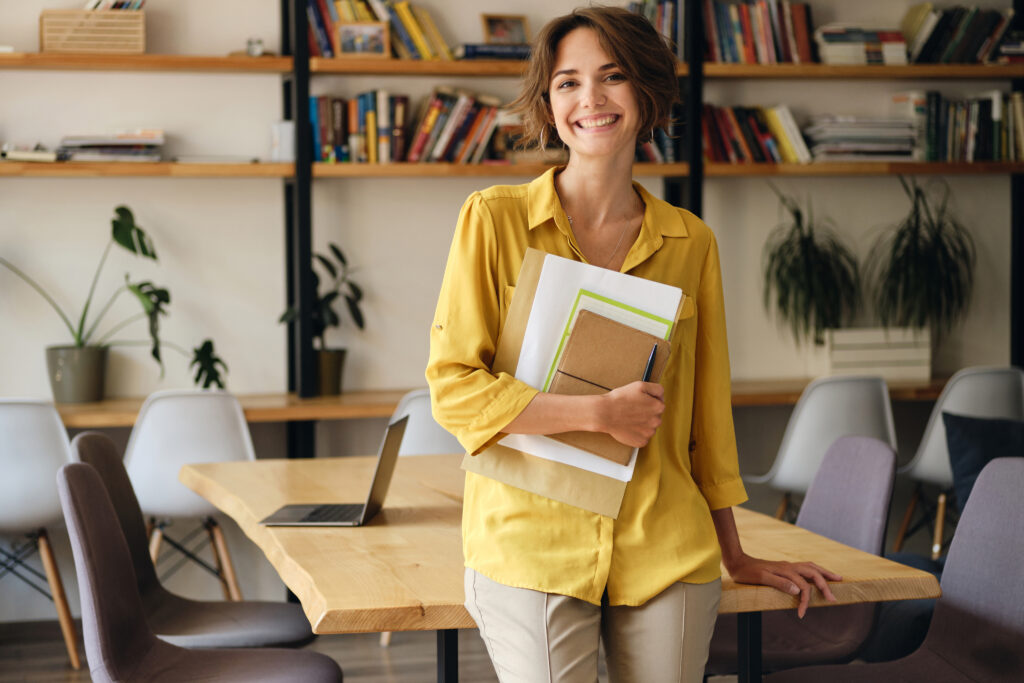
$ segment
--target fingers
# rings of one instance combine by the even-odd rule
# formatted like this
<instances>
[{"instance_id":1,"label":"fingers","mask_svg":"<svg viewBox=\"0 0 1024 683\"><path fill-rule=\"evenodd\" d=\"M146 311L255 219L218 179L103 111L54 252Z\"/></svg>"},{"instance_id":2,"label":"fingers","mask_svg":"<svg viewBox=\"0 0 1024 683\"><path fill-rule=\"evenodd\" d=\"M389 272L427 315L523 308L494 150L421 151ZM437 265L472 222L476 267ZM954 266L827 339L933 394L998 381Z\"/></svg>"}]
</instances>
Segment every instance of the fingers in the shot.
<instances>
[{"instance_id":1,"label":"fingers","mask_svg":"<svg viewBox=\"0 0 1024 683\"><path fill-rule=\"evenodd\" d=\"M640 387L643 392L659 400L663 400L664 396L664 387L659 384L651 382L640 382Z\"/></svg>"}]
</instances>

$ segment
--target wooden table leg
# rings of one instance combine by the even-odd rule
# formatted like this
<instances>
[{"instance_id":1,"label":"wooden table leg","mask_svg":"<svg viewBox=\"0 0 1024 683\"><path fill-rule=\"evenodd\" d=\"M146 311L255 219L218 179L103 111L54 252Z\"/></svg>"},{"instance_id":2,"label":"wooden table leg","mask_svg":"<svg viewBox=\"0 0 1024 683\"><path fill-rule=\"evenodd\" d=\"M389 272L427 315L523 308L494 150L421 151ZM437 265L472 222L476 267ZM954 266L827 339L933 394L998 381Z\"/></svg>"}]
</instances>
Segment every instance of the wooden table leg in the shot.
<instances>
[{"instance_id":1,"label":"wooden table leg","mask_svg":"<svg viewBox=\"0 0 1024 683\"><path fill-rule=\"evenodd\" d=\"M61 629L71 665L74 670L79 670L81 666L79 655L77 649L77 636L73 620L66 597L57 565L45 529L40 529L37 538L39 552L50 588L52 598L56 608Z\"/></svg>"},{"instance_id":2,"label":"wooden table leg","mask_svg":"<svg viewBox=\"0 0 1024 683\"><path fill-rule=\"evenodd\" d=\"M439 683L458 683L458 629L453 629L437 630L437 679Z\"/></svg>"},{"instance_id":3,"label":"wooden table leg","mask_svg":"<svg viewBox=\"0 0 1024 683\"><path fill-rule=\"evenodd\" d=\"M761 683L762 679L761 642L761 612L746 612L738 614L738 638L737 642L738 664L738 683Z\"/></svg>"}]
</instances>

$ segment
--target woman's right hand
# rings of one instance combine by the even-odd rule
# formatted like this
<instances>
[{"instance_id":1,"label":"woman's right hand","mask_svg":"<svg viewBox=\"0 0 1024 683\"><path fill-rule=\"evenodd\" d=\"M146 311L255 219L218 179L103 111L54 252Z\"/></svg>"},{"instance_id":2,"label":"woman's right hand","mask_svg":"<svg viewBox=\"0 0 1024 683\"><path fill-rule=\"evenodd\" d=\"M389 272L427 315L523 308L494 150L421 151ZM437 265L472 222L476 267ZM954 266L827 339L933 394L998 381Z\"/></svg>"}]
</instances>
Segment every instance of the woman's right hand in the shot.
<instances>
[{"instance_id":1,"label":"woman's right hand","mask_svg":"<svg viewBox=\"0 0 1024 683\"><path fill-rule=\"evenodd\" d=\"M613 390L602 396L600 415L599 430L608 433L619 442L632 447L642 447L647 444L660 424L665 405L663 400L664 388L656 383L636 381Z\"/></svg>"}]
</instances>

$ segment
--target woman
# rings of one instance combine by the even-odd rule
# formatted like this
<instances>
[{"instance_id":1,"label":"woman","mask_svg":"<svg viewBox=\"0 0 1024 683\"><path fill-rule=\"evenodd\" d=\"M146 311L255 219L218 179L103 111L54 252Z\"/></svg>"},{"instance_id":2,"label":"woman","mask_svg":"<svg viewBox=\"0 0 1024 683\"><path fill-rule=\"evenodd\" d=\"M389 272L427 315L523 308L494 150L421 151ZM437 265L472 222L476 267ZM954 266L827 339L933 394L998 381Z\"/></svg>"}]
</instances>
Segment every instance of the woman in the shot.
<instances>
[{"instance_id":1,"label":"woman","mask_svg":"<svg viewBox=\"0 0 1024 683\"><path fill-rule=\"evenodd\" d=\"M630 179L636 142L650 139L652 128L666 125L677 90L674 56L646 19L617 8L586 8L549 22L537 39L517 108L523 112L527 138L542 145L554 134L569 149L569 162L526 185L493 187L470 196L460 214L432 328L428 372L435 417L474 455L509 433L546 434L581 430L606 432L620 442L641 449L617 519L607 518L468 472L463 517L467 608L475 619L501 681L596 681L598 640L603 637L612 681L701 681L720 596L720 560L737 581L765 584L802 597L798 613L804 614L813 584L834 601L826 581L841 578L814 565L767 562L742 553L730 508L746 500L738 469L731 413L729 369L717 245L709 229L694 215L655 198ZM541 393L506 374L494 375L489 368L524 254L528 247L680 287L687 296L672 342L672 353L661 384L635 382L600 396L582 397Z\"/></svg>"}]
</instances>

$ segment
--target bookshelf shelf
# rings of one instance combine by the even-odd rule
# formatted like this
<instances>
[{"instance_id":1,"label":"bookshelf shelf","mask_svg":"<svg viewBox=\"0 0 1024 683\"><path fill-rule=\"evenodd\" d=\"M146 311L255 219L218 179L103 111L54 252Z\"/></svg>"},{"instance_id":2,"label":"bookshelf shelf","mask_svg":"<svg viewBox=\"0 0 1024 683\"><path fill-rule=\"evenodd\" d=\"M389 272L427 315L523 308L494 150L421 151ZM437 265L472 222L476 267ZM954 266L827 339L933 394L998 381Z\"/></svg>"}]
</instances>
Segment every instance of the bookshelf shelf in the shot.
<instances>
[{"instance_id":1,"label":"bookshelf shelf","mask_svg":"<svg viewBox=\"0 0 1024 683\"><path fill-rule=\"evenodd\" d=\"M49 163L0 161L0 177L156 177L189 178L231 177L248 178L287 178L294 175L294 163L185 163L163 162L63 162Z\"/></svg>"},{"instance_id":2,"label":"bookshelf shelf","mask_svg":"<svg viewBox=\"0 0 1024 683\"><path fill-rule=\"evenodd\" d=\"M520 77L525 69L526 62L513 60L474 60L434 61L399 59L376 60L312 57L309 61L311 73L318 74L426 76ZM676 73L681 76L687 75L688 71L686 64L678 64Z\"/></svg>"},{"instance_id":3,"label":"bookshelf shelf","mask_svg":"<svg viewBox=\"0 0 1024 683\"><path fill-rule=\"evenodd\" d=\"M389 164L345 163L314 163L313 176L317 178L344 178L463 177L538 176L550 168L551 164L535 163L513 164L477 164L421 163L398 162ZM688 163L665 164L645 163L635 163L633 169L636 176L685 176L688 172Z\"/></svg>"},{"instance_id":4,"label":"bookshelf shelf","mask_svg":"<svg viewBox=\"0 0 1024 683\"><path fill-rule=\"evenodd\" d=\"M756 64L704 63L704 76L710 79L745 79L768 78L788 79L805 78L838 79L966 79L989 80L1024 78L1024 64L1000 65L972 64L914 64L902 66L863 66L816 64Z\"/></svg>"},{"instance_id":5,"label":"bookshelf shelf","mask_svg":"<svg viewBox=\"0 0 1024 683\"><path fill-rule=\"evenodd\" d=\"M705 165L705 176L723 178L734 177L775 176L806 177L821 176L877 176L902 174L913 175L971 175L1024 173L1024 162L982 162L960 163L906 162L816 162L808 164L785 164L751 163L740 164L710 163Z\"/></svg>"},{"instance_id":6,"label":"bookshelf shelf","mask_svg":"<svg viewBox=\"0 0 1024 683\"><path fill-rule=\"evenodd\" d=\"M234 73L286 73L292 70L293 60L289 57L207 56L193 55L140 54L136 55L96 54L31 53L0 54L0 69L35 70L139 71L229 72Z\"/></svg>"}]
</instances>

